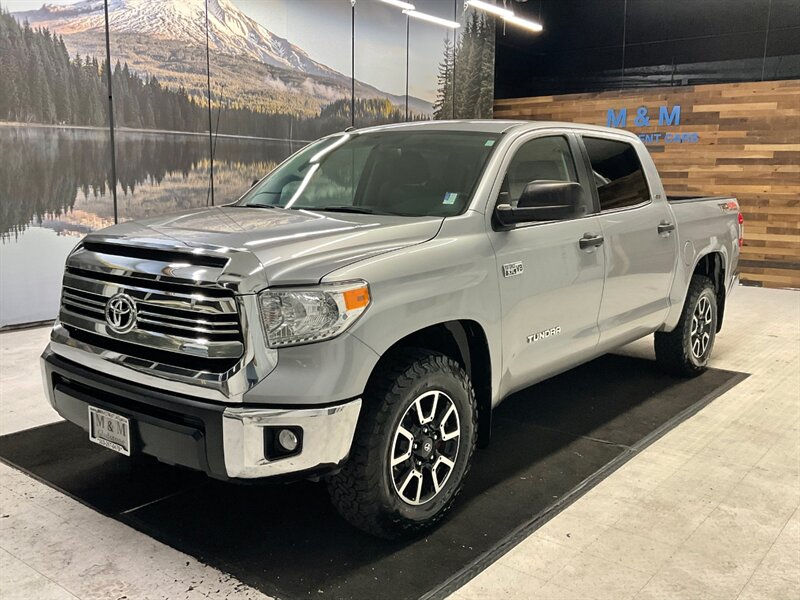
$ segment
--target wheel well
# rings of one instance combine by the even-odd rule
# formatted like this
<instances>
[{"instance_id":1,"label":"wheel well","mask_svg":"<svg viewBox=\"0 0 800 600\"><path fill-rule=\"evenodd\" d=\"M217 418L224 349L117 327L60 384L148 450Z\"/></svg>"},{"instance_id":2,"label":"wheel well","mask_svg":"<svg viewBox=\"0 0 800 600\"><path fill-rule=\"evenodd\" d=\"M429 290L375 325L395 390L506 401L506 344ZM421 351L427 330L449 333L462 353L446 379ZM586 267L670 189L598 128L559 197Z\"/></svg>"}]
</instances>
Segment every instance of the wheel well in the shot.
<instances>
[{"instance_id":1,"label":"wheel well","mask_svg":"<svg viewBox=\"0 0 800 600\"><path fill-rule=\"evenodd\" d=\"M714 285L717 302L718 311L717 332L721 331L724 313L726 296L725 279L725 261L723 255L718 252L712 252L701 257L694 269L693 275L702 275L708 277Z\"/></svg>"},{"instance_id":2,"label":"wheel well","mask_svg":"<svg viewBox=\"0 0 800 600\"><path fill-rule=\"evenodd\" d=\"M454 320L426 327L410 334L393 344L382 356L381 362L397 351L407 348L420 348L442 353L459 363L471 379L476 396L478 412L478 447L485 447L489 442L491 426L491 363L488 343L484 330L477 322L469 320Z\"/></svg>"}]
</instances>

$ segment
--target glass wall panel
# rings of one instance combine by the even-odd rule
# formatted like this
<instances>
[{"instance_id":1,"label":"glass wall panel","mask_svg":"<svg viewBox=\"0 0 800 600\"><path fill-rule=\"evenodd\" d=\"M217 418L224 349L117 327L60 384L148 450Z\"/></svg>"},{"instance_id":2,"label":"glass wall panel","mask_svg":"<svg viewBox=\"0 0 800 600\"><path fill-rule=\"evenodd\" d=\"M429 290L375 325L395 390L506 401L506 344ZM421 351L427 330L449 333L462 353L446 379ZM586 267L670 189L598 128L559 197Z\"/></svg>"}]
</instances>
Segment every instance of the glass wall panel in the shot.
<instances>
[{"instance_id":1,"label":"glass wall panel","mask_svg":"<svg viewBox=\"0 0 800 600\"><path fill-rule=\"evenodd\" d=\"M299 2L292 0L280 0L286 14L286 30L277 32L292 46L291 63L287 75L287 86L302 101L297 106L302 107L301 118L290 137L297 139L313 140L319 137L342 129L350 125L351 79L351 42L352 38L351 5L350 0L306 0ZM254 3L258 0L248 0Z\"/></svg>"},{"instance_id":2,"label":"glass wall panel","mask_svg":"<svg viewBox=\"0 0 800 600\"><path fill-rule=\"evenodd\" d=\"M406 69L407 17L400 8L375 0L361 0L356 3L355 24L356 119L355 126L361 127L405 121L406 116ZM421 114L426 116L430 115L430 103L410 95L409 112L410 119Z\"/></svg>"},{"instance_id":3,"label":"glass wall panel","mask_svg":"<svg viewBox=\"0 0 800 600\"><path fill-rule=\"evenodd\" d=\"M109 2L110 45L113 71L112 77L114 104L118 215L120 222L204 206L210 203L209 177L210 151L208 138L207 81L205 30L206 0L144 0L139 2ZM209 0L209 10L215 6L215 0Z\"/></svg>"},{"instance_id":4,"label":"glass wall panel","mask_svg":"<svg viewBox=\"0 0 800 600\"><path fill-rule=\"evenodd\" d=\"M106 81L104 76L105 60L102 10L85 12L79 19L77 12L37 1L5 0L0 11L0 200L0 327L52 319L57 314L61 276L66 255L86 233L113 223L113 205L110 192L110 154Z\"/></svg>"},{"instance_id":5,"label":"glass wall panel","mask_svg":"<svg viewBox=\"0 0 800 600\"><path fill-rule=\"evenodd\" d=\"M465 119L492 118L494 91L495 35L496 17L485 12L469 9L460 12L461 28L457 30L458 39L455 46L454 71L454 118Z\"/></svg>"},{"instance_id":6,"label":"glass wall panel","mask_svg":"<svg viewBox=\"0 0 800 600\"><path fill-rule=\"evenodd\" d=\"M217 203L233 201L282 160L309 141L349 124L349 117L341 112L350 105L350 77L330 65L349 65L350 49L350 5L348 0L307 0L301 3L282 0L232 0L218 5L209 14L210 49L215 196ZM338 50L335 56L328 54L332 50Z\"/></svg>"},{"instance_id":7,"label":"glass wall panel","mask_svg":"<svg viewBox=\"0 0 800 600\"><path fill-rule=\"evenodd\" d=\"M413 93L432 101L432 116L436 119L452 119L491 118L492 114L494 83L494 46L495 16L465 7L459 0L445 1L424 0L416 5L418 9L434 16L461 23L459 28L451 29L421 21L412 20L411 37L411 79Z\"/></svg>"},{"instance_id":8,"label":"glass wall panel","mask_svg":"<svg viewBox=\"0 0 800 600\"><path fill-rule=\"evenodd\" d=\"M409 66L409 88L411 97L426 104L430 118L441 119L453 119L453 77L454 73L453 64L454 48L460 29L453 29L419 19L410 19ZM451 21L458 21L464 2L452 0L423 0L414 3L418 11Z\"/></svg>"}]
</instances>

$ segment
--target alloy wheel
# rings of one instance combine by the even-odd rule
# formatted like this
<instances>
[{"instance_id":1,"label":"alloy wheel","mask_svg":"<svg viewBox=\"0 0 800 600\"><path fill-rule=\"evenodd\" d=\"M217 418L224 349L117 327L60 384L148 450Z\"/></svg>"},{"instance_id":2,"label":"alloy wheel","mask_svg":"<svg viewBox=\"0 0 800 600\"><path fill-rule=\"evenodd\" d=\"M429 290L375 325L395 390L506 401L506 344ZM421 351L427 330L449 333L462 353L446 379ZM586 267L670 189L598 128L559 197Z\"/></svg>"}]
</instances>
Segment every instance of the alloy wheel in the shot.
<instances>
[{"instance_id":1,"label":"alloy wheel","mask_svg":"<svg viewBox=\"0 0 800 600\"><path fill-rule=\"evenodd\" d=\"M705 357L710 345L713 325L713 309L710 300L705 296L701 296L696 306L692 317L690 333L691 352L696 359L701 360Z\"/></svg>"},{"instance_id":2,"label":"alloy wheel","mask_svg":"<svg viewBox=\"0 0 800 600\"><path fill-rule=\"evenodd\" d=\"M419 395L408 407L400 420L392 440L389 467L394 490L405 503L416 506L427 503L439 494L452 474L457 460L461 433L459 416L454 401L444 391L432 390Z\"/></svg>"}]
</instances>

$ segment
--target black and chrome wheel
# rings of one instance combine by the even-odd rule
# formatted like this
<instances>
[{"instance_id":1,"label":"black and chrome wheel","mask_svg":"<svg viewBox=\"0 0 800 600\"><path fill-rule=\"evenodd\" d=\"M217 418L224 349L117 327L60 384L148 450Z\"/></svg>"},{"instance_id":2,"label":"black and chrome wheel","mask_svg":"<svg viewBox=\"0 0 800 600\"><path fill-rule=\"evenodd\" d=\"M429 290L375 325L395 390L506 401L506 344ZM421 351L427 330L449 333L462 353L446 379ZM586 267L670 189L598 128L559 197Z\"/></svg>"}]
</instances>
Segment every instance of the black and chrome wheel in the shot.
<instances>
[{"instance_id":1,"label":"black and chrome wheel","mask_svg":"<svg viewBox=\"0 0 800 600\"><path fill-rule=\"evenodd\" d=\"M712 299L705 295L701 295L697 303L691 320L690 337L691 352L695 360L699 361L703 361L707 356L710 351L714 333L713 328L715 325L714 313L712 307Z\"/></svg>"},{"instance_id":2,"label":"black and chrome wheel","mask_svg":"<svg viewBox=\"0 0 800 600\"><path fill-rule=\"evenodd\" d=\"M444 488L453 472L458 455L461 432L458 413L455 402L443 390L430 390L417 397L406 410L397 427L393 438L390 465L390 474L394 490L401 499L411 505L418 506L429 502Z\"/></svg>"},{"instance_id":3,"label":"black and chrome wheel","mask_svg":"<svg viewBox=\"0 0 800 600\"><path fill-rule=\"evenodd\" d=\"M717 327L717 299L714 286L710 279L704 276L694 275L691 281L681 316L676 328L670 332L656 332L655 337L655 348L657 361L668 372L683 376L694 376L706 370L714 344Z\"/></svg>"},{"instance_id":4,"label":"black and chrome wheel","mask_svg":"<svg viewBox=\"0 0 800 600\"><path fill-rule=\"evenodd\" d=\"M352 524L374 535L390 538L427 528L442 518L461 489L475 447L477 418L474 393L469 378L459 364L446 356L425 350L408 350L397 354L379 365L364 395L362 410L349 458L341 471L329 478L328 485L332 500L342 516Z\"/></svg>"}]
</instances>

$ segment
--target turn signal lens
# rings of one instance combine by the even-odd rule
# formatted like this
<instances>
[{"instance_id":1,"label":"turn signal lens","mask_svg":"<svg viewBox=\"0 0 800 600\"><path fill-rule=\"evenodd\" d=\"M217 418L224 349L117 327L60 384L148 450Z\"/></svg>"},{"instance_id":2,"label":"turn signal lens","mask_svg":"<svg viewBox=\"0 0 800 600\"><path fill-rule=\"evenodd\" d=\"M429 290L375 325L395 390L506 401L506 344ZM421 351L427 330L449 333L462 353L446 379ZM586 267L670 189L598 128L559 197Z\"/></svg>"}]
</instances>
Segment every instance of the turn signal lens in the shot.
<instances>
[{"instance_id":1,"label":"turn signal lens","mask_svg":"<svg viewBox=\"0 0 800 600\"><path fill-rule=\"evenodd\" d=\"M370 300L368 287L364 286L359 288L345 291L343 294L345 306L348 311L364 308L368 305Z\"/></svg>"}]
</instances>

